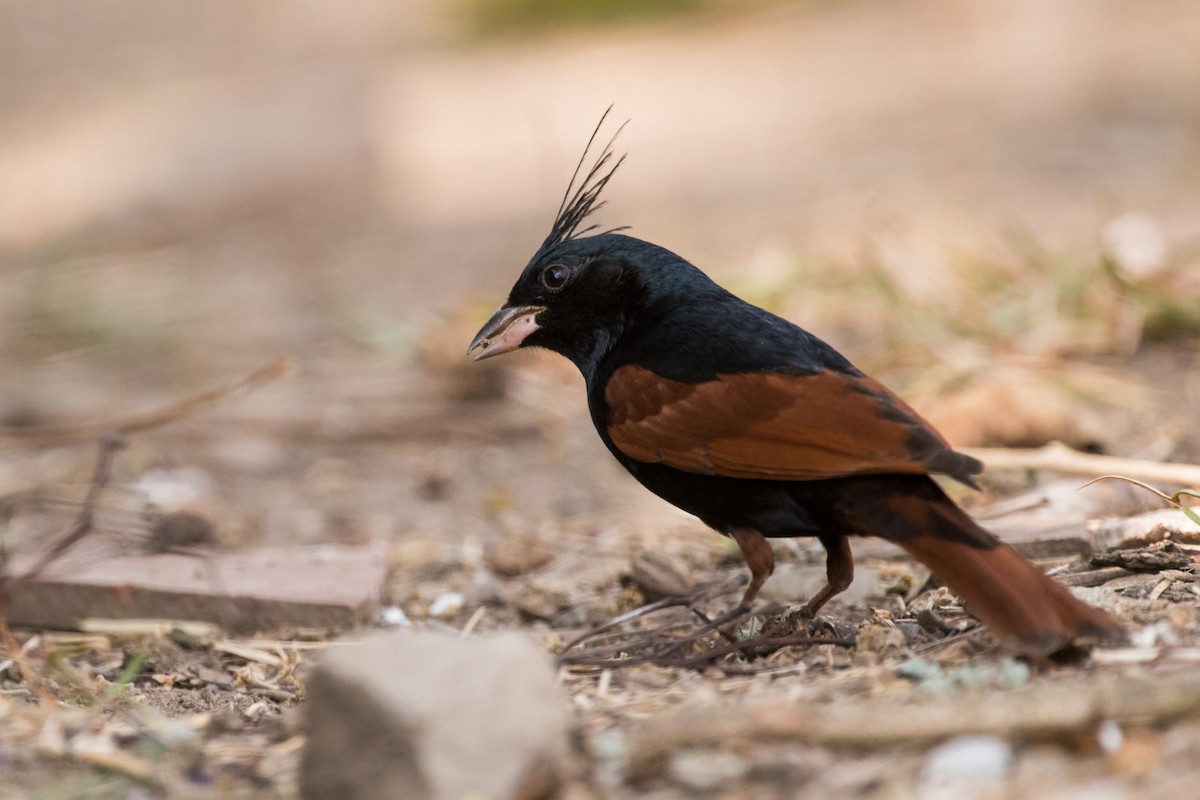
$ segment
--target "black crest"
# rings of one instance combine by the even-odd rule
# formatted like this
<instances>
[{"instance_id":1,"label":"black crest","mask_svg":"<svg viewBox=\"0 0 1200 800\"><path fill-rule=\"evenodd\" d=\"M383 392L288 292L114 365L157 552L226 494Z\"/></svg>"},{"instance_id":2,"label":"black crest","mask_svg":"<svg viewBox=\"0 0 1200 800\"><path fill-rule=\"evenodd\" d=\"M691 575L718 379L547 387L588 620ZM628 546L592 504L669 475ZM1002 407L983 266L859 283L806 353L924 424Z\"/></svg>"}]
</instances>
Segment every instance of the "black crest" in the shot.
<instances>
[{"instance_id":1,"label":"black crest","mask_svg":"<svg viewBox=\"0 0 1200 800\"><path fill-rule=\"evenodd\" d=\"M612 110L612 105L604 113L590 137L569 183L549 234L541 246L542 250L589 233L599 227L594 224L581 229L579 227L587 217L605 205L605 201L598 201L604 188L625 159L626 155L616 156L612 148L617 137L627 122L621 125L606 144L595 162L578 183L579 175L600 130ZM610 233L626 229L625 226L604 231Z\"/></svg>"}]
</instances>

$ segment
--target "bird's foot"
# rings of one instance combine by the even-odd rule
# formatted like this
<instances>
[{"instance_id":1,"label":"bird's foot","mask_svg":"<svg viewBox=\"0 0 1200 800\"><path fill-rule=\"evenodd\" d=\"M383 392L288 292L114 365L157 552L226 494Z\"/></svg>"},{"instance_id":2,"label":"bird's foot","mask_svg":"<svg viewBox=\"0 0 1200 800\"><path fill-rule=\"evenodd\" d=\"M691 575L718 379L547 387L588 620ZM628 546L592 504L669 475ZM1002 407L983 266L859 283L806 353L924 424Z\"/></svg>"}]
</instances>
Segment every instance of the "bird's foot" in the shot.
<instances>
[{"instance_id":1,"label":"bird's foot","mask_svg":"<svg viewBox=\"0 0 1200 800\"><path fill-rule=\"evenodd\" d=\"M692 611L704 624L704 630L715 630L729 642L734 643L738 641L737 631L740 624L748 614L751 607L743 603L720 617L713 619L698 609L693 607Z\"/></svg>"},{"instance_id":2,"label":"bird's foot","mask_svg":"<svg viewBox=\"0 0 1200 800\"><path fill-rule=\"evenodd\" d=\"M735 643L739 641L738 631L740 625L750 613L752 606L746 603L741 603L718 620L718 629L722 636L730 642Z\"/></svg>"},{"instance_id":3,"label":"bird's foot","mask_svg":"<svg viewBox=\"0 0 1200 800\"><path fill-rule=\"evenodd\" d=\"M853 639L857 632L856 626L822 616L816 616L807 605L787 616L788 626L792 632L799 633L804 632L815 637L839 639Z\"/></svg>"}]
</instances>

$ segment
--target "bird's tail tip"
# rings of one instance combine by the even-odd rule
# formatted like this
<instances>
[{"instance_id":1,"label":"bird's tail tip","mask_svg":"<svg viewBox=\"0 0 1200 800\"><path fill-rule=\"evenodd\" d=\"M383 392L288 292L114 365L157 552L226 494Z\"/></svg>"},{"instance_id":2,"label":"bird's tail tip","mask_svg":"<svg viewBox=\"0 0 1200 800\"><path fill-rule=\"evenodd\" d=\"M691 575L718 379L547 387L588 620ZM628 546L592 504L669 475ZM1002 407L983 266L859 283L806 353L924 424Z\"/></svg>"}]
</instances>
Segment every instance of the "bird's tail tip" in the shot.
<instances>
[{"instance_id":1,"label":"bird's tail tip","mask_svg":"<svg viewBox=\"0 0 1200 800\"><path fill-rule=\"evenodd\" d=\"M1085 649L1096 644L1120 642L1125 638L1125 630L1109 613L1078 598L1065 586L1046 574L1006 544L995 540L994 546L986 547L925 537L919 537L901 545L921 561L962 598L972 613L982 621L1005 647L1022 656L1044 657L1072 649Z\"/></svg>"}]
</instances>

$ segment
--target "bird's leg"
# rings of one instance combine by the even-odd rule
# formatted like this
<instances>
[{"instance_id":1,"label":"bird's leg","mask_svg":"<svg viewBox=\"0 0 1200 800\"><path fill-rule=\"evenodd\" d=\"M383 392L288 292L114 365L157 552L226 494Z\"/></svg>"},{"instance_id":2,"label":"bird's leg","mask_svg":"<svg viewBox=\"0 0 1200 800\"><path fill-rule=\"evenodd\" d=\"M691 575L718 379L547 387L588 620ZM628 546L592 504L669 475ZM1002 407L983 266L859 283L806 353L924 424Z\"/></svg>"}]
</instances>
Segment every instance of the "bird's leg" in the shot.
<instances>
[{"instance_id":1,"label":"bird's leg","mask_svg":"<svg viewBox=\"0 0 1200 800\"><path fill-rule=\"evenodd\" d=\"M738 545L751 574L750 582L745 591L739 606L729 613L725 618L735 620L749 611L754 600L764 583L773 573L775 566L774 553L766 539L759 531L748 528L731 530L730 535ZM737 622L731 622L718 629L720 634L729 641L737 643Z\"/></svg>"},{"instance_id":2,"label":"bird's leg","mask_svg":"<svg viewBox=\"0 0 1200 800\"><path fill-rule=\"evenodd\" d=\"M803 606L798 613L801 618L811 620L829 600L849 587L853 581L854 571L853 555L846 535L822 535L818 537L827 553L827 584Z\"/></svg>"},{"instance_id":3,"label":"bird's leg","mask_svg":"<svg viewBox=\"0 0 1200 800\"><path fill-rule=\"evenodd\" d=\"M738 545L751 574L751 579L739 606L740 610L748 610L765 582L773 574L775 567L774 554L766 538L759 531L748 528L740 528L732 531L730 535Z\"/></svg>"}]
</instances>

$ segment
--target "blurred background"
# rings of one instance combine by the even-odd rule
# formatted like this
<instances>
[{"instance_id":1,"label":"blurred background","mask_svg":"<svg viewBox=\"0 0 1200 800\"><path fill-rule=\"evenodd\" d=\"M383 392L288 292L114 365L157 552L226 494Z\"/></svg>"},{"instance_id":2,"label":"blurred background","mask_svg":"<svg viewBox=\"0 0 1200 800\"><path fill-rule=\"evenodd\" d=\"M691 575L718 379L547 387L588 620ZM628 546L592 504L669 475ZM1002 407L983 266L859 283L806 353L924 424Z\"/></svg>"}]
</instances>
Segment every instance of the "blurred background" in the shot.
<instances>
[{"instance_id":1,"label":"blurred background","mask_svg":"<svg viewBox=\"0 0 1200 800\"><path fill-rule=\"evenodd\" d=\"M547 355L516 355L480 366L464 363L464 347L542 239L586 138L607 105L628 124L617 147L630 152L598 221L674 249L738 292L818 333L914 402L958 444L1035 445L1056 439L1087 449L1153 459L1200 460L1195 410L1200 404L1200 9L1193 0L1120 1L671 0L658 3L519 0L161 3L137 0L90 4L10 0L0 5L0 415L4 429L129 418L227 381L285 354L298 360L299 375L133 440L118 462L118 485L130 487L152 472L207 510L225 544L422 538L485 539L499 526L558 524L635 507L668 514L610 463L587 421L581 383L568 364ZM95 440L39 448L0 440L0 495L46 486L83 493Z\"/></svg>"}]
</instances>

